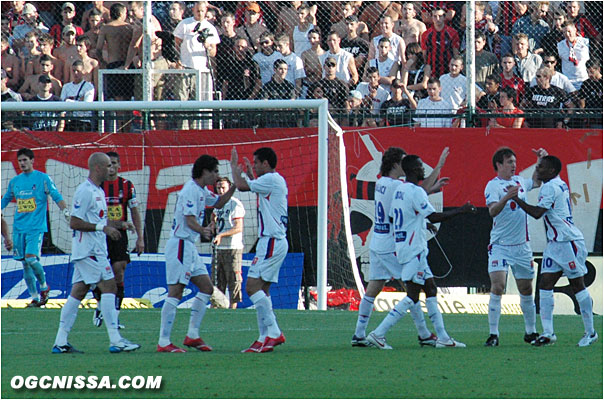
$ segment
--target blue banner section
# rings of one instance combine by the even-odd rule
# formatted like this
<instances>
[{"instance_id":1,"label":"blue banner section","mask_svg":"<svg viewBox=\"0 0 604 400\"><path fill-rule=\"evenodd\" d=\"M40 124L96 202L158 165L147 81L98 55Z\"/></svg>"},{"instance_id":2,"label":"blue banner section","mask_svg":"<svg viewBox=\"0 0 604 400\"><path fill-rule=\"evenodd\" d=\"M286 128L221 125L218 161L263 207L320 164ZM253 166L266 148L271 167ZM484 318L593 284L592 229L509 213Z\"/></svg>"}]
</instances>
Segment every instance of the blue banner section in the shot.
<instances>
[{"instance_id":1,"label":"blue banner section","mask_svg":"<svg viewBox=\"0 0 604 400\"><path fill-rule=\"evenodd\" d=\"M125 297L147 299L157 308L161 307L167 295L167 290L165 274L165 263L163 254L144 254L139 257L132 255L132 261L128 266L125 273ZM280 270L278 283L271 286L271 297L274 309L297 309L303 269L304 253L288 253ZM47 282L51 289L50 298L66 299L69 294L73 269L73 264L69 262L69 255L43 256L41 261L46 272ZM1 291L2 299L28 299L29 295L23 277L22 264L9 257L2 257ZM243 280L243 301L237 305L242 308L252 306L251 302L245 291L245 284L249 268L255 255L254 253L243 254L242 270ZM184 293L181 306L186 308L198 291L194 285L189 284ZM201 254L202 260L205 264L211 274L211 254ZM86 297L93 297L90 292Z\"/></svg>"}]
</instances>

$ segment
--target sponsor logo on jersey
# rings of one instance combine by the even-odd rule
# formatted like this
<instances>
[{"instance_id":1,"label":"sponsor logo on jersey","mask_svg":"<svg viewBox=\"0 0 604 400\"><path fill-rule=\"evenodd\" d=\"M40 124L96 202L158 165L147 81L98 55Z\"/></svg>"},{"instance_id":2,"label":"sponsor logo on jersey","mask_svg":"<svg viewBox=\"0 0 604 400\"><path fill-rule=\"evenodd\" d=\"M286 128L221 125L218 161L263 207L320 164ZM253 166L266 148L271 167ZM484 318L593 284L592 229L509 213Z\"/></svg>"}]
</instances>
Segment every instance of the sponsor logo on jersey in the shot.
<instances>
[{"instance_id":1,"label":"sponsor logo on jersey","mask_svg":"<svg viewBox=\"0 0 604 400\"><path fill-rule=\"evenodd\" d=\"M498 260L494 260L493 262L492 260L492 267L497 267L498 265Z\"/></svg>"},{"instance_id":2,"label":"sponsor logo on jersey","mask_svg":"<svg viewBox=\"0 0 604 400\"><path fill-rule=\"evenodd\" d=\"M510 203L510 208L512 211L516 210L517 206L516 202L512 201Z\"/></svg>"},{"instance_id":3,"label":"sponsor logo on jersey","mask_svg":"<svg viewBox=\"0 0 604 400\"><path fill-rule=\"evenodd\" d=\"M79 209L81 206L80 202L79 201L75 201L74 206L75 209Z\"/></svg>"},{"instance_id":4,"label":"sponsor logo on jersey","mask_svg":"<svg viewBox=\"0 0 604 400\"><path fill-rule=\"evenodd\" d=\"M427 207L427 202L426 204L425 202L421 204L420 208L422 209L426 209Z\"/></svg>"},{"instance_id":5,"label":"sponsor logo on jersey","mask_svg":"<svg viewBox=\"0 0 604 400\"><path fill-rule=\"evenodd\" d=\"M570 261L572 262L568 262L570 263L568 264L570 269L573 270L574 270L576 269L576 265L574 261Z\"/></svg>"},{"instance_id":6,"label":"sponsor logo on jersey","mask_svg":"<svg viewBox=\"0 0 604 400\"><path fill-rule=\"evenodd\" d=\"M187 207L192 208L194 204L192 203L194 202L188 201L186 204Z\"/></svg>"},{"instance_id":7,"label":"sponsor logo on jersey","mask_svg":"<svg viewBox=\"0 0 604 400\"><path fill-rule=\"evenodd\" d=\"M257 263L258 259L258 257L254 257L254 258L251 264L253 266Z\"/></svg>"}]
</instances>

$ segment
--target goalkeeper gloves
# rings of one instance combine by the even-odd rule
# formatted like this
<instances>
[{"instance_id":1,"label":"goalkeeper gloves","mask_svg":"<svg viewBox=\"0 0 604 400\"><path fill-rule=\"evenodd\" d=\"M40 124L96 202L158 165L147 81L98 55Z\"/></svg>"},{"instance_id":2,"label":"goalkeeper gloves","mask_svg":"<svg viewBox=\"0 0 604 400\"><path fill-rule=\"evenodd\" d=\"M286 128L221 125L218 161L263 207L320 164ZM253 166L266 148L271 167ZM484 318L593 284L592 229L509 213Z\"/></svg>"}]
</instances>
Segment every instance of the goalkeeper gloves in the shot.
<instances>
[{"instance_id":1,"label":"goalkeeper gloves","mask_svg":"<svg viewBox=\"0 0 604 400\"><path fill-rule=\"evenodd\" d=\"M65 207L62 211L66 221L68 222L66 223L70 223L70 213L68 209L66 208Z\"/></svg>"}]
</instances>

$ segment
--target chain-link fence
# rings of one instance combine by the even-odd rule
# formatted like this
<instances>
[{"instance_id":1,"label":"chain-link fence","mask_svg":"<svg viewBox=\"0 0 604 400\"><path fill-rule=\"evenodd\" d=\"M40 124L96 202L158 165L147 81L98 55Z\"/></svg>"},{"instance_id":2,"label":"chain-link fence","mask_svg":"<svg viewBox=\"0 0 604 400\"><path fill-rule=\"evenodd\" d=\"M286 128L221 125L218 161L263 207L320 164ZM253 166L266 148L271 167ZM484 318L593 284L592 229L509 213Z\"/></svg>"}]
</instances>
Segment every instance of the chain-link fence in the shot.
<instances>
[{"instance_id":1,"label":"chain-link fence","mask_svg":"<svg viewBox=\"0 0 604 400\"><path fill-rule=\"evenodd\" d=\"M602 128L602 2L472 2L454 1L408 2L167 2L109 2L97 9L99 2L33 2L22 5L18 2L2 2L2 101L216 100L328 98L333 117L343 126L411 126L444 127L454 126ZM95 130L179 129L308 126L317 122L309 112L231 112L103 115L101 126L97 114L65 115L3 115L4 130L24 126L32 129ZM472 85L477 95L472 102L466 93ZM473 19L474 31L466 29Z\"/></svg>"}]
</instances>

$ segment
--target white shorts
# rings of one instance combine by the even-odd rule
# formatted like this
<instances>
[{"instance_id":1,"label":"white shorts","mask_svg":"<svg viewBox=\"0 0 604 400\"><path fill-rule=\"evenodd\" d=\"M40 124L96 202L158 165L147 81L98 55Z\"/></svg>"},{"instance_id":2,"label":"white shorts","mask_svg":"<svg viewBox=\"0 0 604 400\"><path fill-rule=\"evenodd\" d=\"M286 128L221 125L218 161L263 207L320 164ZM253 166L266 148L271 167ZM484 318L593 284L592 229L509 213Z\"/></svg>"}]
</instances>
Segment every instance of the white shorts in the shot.
<instances>
[{"instance_id":1,"label":"white shorts","mask_svg":"<svg viewBox=\"0 0 604 400\"><path fill-rule=\"evenodd\" d=\"M257 244L256 251L256 255L253 260L248 273L248 277L258 278L266 282L278 283L279 271L288 251L288 246L287 239L279 239L267 237L261 237Z\"/></svg>"},{"instance_id":2,"label":"white shorts","mask_svg":"<svg viewBox=\"0 0 604 400\"><path fill-rule=\"evenodd\" d=\"M74 270L72 280L72 284L79 282L83 282L87 285L95 284L101 281L106 281L114 278L114 274L108 259L107 257L101 257L91 256L83 259L77 260L74 261Z\"/></svg>"},{"instance_id":3,"label":"white shorts","mask_svg":"<svg viewBox=\"0 0 604 400\"><path fill-rule=\"evenodd\" d=\"M488 273L499 271L503 271L507 273L509 267L511 267L513 274L516 279L533 279L535 275L535 271L532 260L532 251L528 242L523 244L513 245L503 245L493 244L488 246Z\"/></svg>"},{"instance_id":4,"label":"white shorts","mask_svg":"<svg viewBox=\"0 0 604 400\"><path fill-rule=\"evenodd\" d=\"M195 244L187 240L172 237L167 242L165 247L166 269L166 280L168 285L180 284L187 285L192 277L202 275L208 275L207 269L197 251Z\"/></svg>"},{"instance_id":5,"label":"white shorts","mask_svg":"<svg viewBox=\"0 0 604 400\"><path fill-rule=\"evenodd\" d=\"M369 281L382 280L400 279L402 267L398 261L395 253L378 253L370 249L370 256L369 258L370 262Z\"/></svg>"},{"instance_id":6,"label":"white shorts","mask_svg":"<svg viewBox=\"0 0 604 400\"><path fill-rule=\"evenodd\" d=\"M407 262L402 265L402 272L401 277L404 282L409 281L413 281L413 282L423 286L427 279L433 278L433 275L427 262L428 251L424 251Z\"/></svg>"},{"instance_id":7,"label":"white shorts","mask_svg":"<svg viewBox=\"0 0 604 400\"><path fill-rule=\"evenodd\" d=\"M563 270L563 275L570 279L574 279L583 276L588 272L585 264L587 253L584 240L576 240L578 241L554 242L549 242L546 247L543 254L543 261L541 269L541 273L555 273Z\"/></svg>"}]
</instances>

